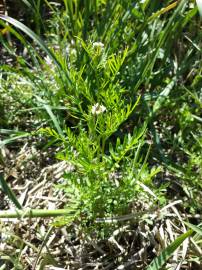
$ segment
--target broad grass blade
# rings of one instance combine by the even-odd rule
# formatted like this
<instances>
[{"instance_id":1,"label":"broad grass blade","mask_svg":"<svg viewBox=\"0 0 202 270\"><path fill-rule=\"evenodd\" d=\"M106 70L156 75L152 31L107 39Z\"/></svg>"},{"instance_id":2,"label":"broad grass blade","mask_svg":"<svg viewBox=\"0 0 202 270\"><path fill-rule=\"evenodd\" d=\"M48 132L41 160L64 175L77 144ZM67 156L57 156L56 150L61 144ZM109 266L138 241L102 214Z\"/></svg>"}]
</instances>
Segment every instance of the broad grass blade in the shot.
<instances>
[{"instance_id":1,"label":"broad grass blade","mask_svg":"<svg viewBox=\"0 0 202 270\"><path fill-rule=\"evenodd\" d=\"M158 257L156 257L146 269L147 270L161 270L163 266L172 255L175 251L184 241L186 239L193 233L193 230L190 230L185 233L181 235L174 241L165 249L162 252Z\"/></svg>"}]
</instances>

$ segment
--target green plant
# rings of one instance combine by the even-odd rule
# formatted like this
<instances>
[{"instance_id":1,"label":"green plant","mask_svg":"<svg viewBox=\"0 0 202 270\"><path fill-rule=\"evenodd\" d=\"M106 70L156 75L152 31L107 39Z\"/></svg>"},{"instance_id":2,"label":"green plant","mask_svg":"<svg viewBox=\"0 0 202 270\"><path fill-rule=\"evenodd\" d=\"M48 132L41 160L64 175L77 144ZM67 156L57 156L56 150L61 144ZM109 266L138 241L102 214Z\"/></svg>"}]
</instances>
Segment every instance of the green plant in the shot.
<instances>
[{"instance_id":1,"label":"green plant","mask_svg":"<svg viewBox=\"0 0 202 270\"><path fill-rule=\"evenodd\" d=\"M61 136L53 130L48 128L40 130L49 136L53 136L59 145L63 145L64 150L57 155L58 159L66 160L72 166L73 170L65 174L65 182L58 186L66 192L69 203L69 207L76 202L78 202L78 207L77 218L81 218L81 222L88 223L96 220L96 218L111 216L126 213L128 212L128 206L133 200L139 196L140 189L139 182L152 186L152 179L160 170L160 168L150 170L147 166L147 159L143 163L141 149L144 144L145 127L139 128L134 130L133 134L125 134L122 140L118 137L115 141L114 145L109 141L110 137L115 133L122 122L126 120L136 105L131 108L129 104L126 111L122 100L116 100L120 107L117 111L114 107L114 101L113 96L117 97L117 93L110 88L110 95L105 94L106 102L103 97L103 105L97 103L93 106L90 106L88 112L83 114L75 132L71 131L71 128L66 129L65 136ZM142 194L146 201L149 194Z\"/></svg>"},{"instance_id":2,"label":"green plant","mask_svg":"<svg viewBox=\"0 0 202 270\"><path fill-rule=\"evenodd\" d=\"M57 158L66 161L72 169L64 174L64 180L56 185L66 193L66 209L52 212L32 212L32 217L38 214L61 215L65 218L56 220L55 225L71 224L74 220L83 229L96 228L99 235L105 217L113 218L130 212L133 200L141 201L143 205L160 203L164 204L167 198L153 182L155 175L160 171L162 166L165 173L159 174L159 186L168 175L168 185L174 180L182 185L186 198L185 203L186 211L197 212L201 210L200 196L201 188L201 111L201 70L200 61L201 55L199 25L197 10L190 1L183 0L177 2L152 0L142 1L130 1L117 0L112 2L103 0L89 1L62 1L59 9L52 1L26 1L26 5L33 10L38 34L20 22L7 16L1 16L3 26L22 43L27 51L26 57L1 36L1 42L13 57L13 65L2 65L1 69L2 73L0 93L2 100L0 107L2 114L0 134L6 137L0 144L12 143L21 136L42 135L49 139L46 146L59 146ZM179 238L156 259L152 267L161 267L183 241L189 236L189 232ZM41 21L40 4L46 5L50 16L47 21ZM31 124L25 128L24 122L31 117ZM19 216L31 215L23 209ZM103 220L101 227L97 226L97 219ZM43 39L38 35L43 28ZM29 132L18 132L24 128ZM175 191L173 197L180 195Z\"/></svg>"},{"instance_id":3,"label":"green plant","mask_svg":"<svg viewBox=\"0 0 202 270\"><path fill-rule=\"evenodd\" d=\"M139 191L139 181L147 185L152 186L152 179L161 169L151 169L147 168L147 157L143 162L142 157L141 149L145 144L144 139L146 128L145 124L139 127L134 128L134 131L122 134L120 139L117 133L121 126L129 120L139 102L140 97L131 99L128 95L127 91L121 84L119 73L129 52L127 48L116 54L108 54L105 50L104 45L100 42L95 42L88 44L79 38L78 43L84 50L85 57L92 59L89 71L89 79L85 79L86 74L85 65L80 67L79 73L73 69L67 72L60 55L57 55L47 47L41 39L29 29L21 23L11 18L1 16L3 19L11 23L23 31L33 39L48 55L50 59L51 65L55 64L57 69L53 66L52 68L59 71L59 82L64 87L64 76L69 79L66 81L69 87L68 104L66 105L72 117L76 119L75 131L65 127L61 128L58 117L53 113L52 108L38 93L31 94L39 102L43 105L55 127L56 131L50 128L40 129L45 133L54 137L56 143L64 146L64 151L58 155L59 158L65 160L75 167L75 173L66 174L67 182L62 184L61 186L69 196L69 208L77 202L79 213L77 210L77 217L87 215L85 222L92 221L98 217L102 217L120 214L127 213L129 204L136 198ZM49 77L52 73L49 66L48 73ZM98 80L89 80L95 76ZM145 200L150 195L145 193Z\"/></svg>"}]
</instances>

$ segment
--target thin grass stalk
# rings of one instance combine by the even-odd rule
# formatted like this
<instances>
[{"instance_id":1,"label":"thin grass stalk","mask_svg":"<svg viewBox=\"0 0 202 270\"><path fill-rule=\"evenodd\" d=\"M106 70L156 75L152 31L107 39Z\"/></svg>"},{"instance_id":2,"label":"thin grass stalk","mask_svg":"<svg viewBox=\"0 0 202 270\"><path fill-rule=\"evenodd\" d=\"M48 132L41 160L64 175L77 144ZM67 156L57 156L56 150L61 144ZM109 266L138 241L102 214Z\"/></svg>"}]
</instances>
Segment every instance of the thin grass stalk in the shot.
<instances>
[{"instance_id":1,"label":"thin grass stalk","mask_svg":"<svg viewBox=\"0 0 202 270\"><path fill-rule=\"evenodd\" d=\"M0 219L5 218L42 218L46 218L62 216L68 216L71 214L69 210L67 209L57 209L53 210L41 209L22 209L24 210L14 209L16 210L12 210L0 211Z\"/></svg>"}]
</instances>

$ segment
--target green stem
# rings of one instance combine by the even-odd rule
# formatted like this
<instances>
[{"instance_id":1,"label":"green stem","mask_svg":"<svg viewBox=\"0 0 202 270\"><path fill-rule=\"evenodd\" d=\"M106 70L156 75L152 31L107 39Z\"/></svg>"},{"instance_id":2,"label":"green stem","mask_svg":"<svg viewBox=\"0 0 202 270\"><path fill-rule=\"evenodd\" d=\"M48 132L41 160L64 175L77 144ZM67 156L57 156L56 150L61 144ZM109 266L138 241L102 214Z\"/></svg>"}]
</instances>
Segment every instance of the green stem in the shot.
<instances>
[{"instance_id":1,"label":"green stem","mask_svg":"<svg viewBox=\"0 0 202 270\"><path fill-rule=\"evenodd\" d=\"M105 152L105 145L106 141L105 137L103 138L102 139L102 159L103 159Z\"/></svg>"},{"instance_id":2,"label":"green stem","mask_svg":"<svg viewBox=\"0 0 202 270\"><path fill-rule=\"evenodd\" d=\"M54 210L40 209L22 209L24 210L14 209L16 210L12 210L0 211L0 218L34 218L43 217L41 218L51 217L64 216L70 214L71 214L68 209L58 209Z\"/></svg>"}]
</instances>

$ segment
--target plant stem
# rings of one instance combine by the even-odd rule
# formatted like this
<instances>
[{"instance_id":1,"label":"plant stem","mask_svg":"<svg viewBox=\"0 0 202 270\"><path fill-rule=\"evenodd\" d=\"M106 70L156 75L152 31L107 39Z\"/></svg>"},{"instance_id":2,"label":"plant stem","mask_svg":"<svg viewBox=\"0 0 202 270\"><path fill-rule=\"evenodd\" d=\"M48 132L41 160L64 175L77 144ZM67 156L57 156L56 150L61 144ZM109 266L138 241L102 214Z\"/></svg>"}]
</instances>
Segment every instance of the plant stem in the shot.
<instances>
[{"instance_id":1,"label":"plant stem","mask_svg":"<svg viewBox=\"0 0 202 270\"><path fill-rule=\"evenodd\" d=\"M70 214L71 214L68 209L58 209L54 210L40 209L22 209L24 210L14 209L16 210L12 210L0 211L0 218L34 218L43 217L41 218L51 217L64 216Z\"/></svg>"}]
</instances>

